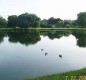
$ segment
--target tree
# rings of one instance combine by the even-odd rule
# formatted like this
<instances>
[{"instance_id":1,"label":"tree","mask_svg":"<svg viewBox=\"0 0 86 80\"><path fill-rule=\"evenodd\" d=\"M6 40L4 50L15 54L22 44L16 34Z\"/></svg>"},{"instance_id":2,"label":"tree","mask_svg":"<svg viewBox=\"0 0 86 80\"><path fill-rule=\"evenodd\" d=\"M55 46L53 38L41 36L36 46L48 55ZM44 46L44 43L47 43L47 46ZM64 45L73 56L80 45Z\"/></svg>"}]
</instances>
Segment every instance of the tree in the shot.
<instances>
[{"instance_id":1,"label":"tree","mask_svg":"<svg viewBox=\"0 0 86 80\"><path fill-rule=\"evenodd\" d=\"M6 27L7 25L7 21L2 17L0 17L0 28Z\"/></svg>"},{"instance_id":2,"label":"tree","mask_svg":"<svg viewBox=\"0 0 86 80\"><path fill-rule=\"evenodd\" d=\"M42 28L47 28L47 21L48 20L44 19L42 21L41 19L40 26Z\"/></svg>"},{"instance_id":3,"label":"tree","mask_svg":"<svg viewBox=\"0 0 86 80\"><path fill-rule=\"evenodd\" d=\"M53 27L61 27L63 25L63 21L59 18L56 18L52 17L48 19L48 26Z\"/></svg>"},{"instance_id":4,"label":"tree","mask_svg":"<svg viewBox=\"0 0 86 80\"><path fill-rule=\"evenodd\" d=\"M17 25L17 16L15 15L10 16L8 18L8 22L7 26L10 27L15 28Z\"/></svg>"},{"instance_id":5,"label":"tree","mask_svg":"<svg viewBox=\"0 0 86 80\"><path fill-rule=\"evenodd\" d=\"M19 15L17 19L18 23L17 26L19 26L21 28L27 28L31 27L35 28L40 26L40 18L35 15L36 14L30 14L27 13Z\"/></svg>"},{"instance_id":6,"label":"tree","mask_svg":"<svg viewBox=\"0 0 86 80\"><path fill-rule=\"evenodd\" d=\"M33 28L41 26L40 25L40 18L35 15L36 14L32 14L24 13L26 14L22 14L18 16L14 15L8 17L8 27L10 27L17 28L15 27L26 28L33 27Z\"/></svg>"},{"instance_id":7,"label":"tree","mask_svg":"<svg viewBox=\"0 0 86 80\"><path fill-rule=\"evenodd\" d=\"M84 27L86 27L86 12L82 12L78 14L77 22L79 26Z\"/></svg>"},{"instance_id":8,"label":"tree","mask_svg":"<svg viewBox=\"0 0 86 80\"><path fill-rule=\"evenodd\" d=\"M57 22L55 25L57 27L62 28L64 25L64 21L59 18L58 17Z\"/></svg>"},{"instance_id":9,"label":"tree","mask_svg":"<svg viewBox=\"0 0 86 80\"><path fill-rule=\"evenodd\" d=\"M72 26L75 27L79 27L77 21L78 20L73 20L72 22Z\"/></svg>"},{"instance_id":10,"label":"tree","mask_svg":"<svg viewBox=\"0 0 86 80\"><path fill-rule=\"evenodd\" d=\"M48 19L48 24L50 25L54 25L55 24L55 20L54 17L52 17Z\"/></svg>"}]
</instances>

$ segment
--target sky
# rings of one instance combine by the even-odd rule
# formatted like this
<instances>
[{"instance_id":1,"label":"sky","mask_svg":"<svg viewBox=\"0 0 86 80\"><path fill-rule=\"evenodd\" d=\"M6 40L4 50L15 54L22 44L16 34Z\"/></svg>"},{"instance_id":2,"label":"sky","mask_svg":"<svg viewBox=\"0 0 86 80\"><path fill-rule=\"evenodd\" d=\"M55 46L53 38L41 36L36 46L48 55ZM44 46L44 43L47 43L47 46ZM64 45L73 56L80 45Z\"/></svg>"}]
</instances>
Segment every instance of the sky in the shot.
<instances>
[{"instance_id":1,"label":"sky","mask_svg":"<svg viewBox=\"0 0 86 80\"><path fill-rule=\"evenodd\" d=\"M31 13L33 13L40 17L42 19L47 19L51 17L59 18L64 19L69 19L73 20L77 19L77 14L81 12L85 12L86 10L86 0L0 0L0 16L1 16L7 19L8 16L11 15L19 15L26 12Z\"/></svg>"}]
</instances>

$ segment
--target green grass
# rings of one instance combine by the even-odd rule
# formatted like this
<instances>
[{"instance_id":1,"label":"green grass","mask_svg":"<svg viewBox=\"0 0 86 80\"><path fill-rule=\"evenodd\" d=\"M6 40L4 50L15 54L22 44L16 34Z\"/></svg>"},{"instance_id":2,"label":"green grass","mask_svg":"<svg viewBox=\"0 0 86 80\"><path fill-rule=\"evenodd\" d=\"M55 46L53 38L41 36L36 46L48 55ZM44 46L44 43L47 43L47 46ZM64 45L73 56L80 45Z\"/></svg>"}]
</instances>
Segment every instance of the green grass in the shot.
<instances>
[{"instance_id":1,"label":"green grass","mask_svg":"<svg viewBox=\"0 0 86 80\"><path fill-rule=\"evenodd\" d=\"M31 79L25 79L28 80L86 80L86 74L86 68L83 68L83 69L72 71L61 73L49 75L35 78ZM78 78L81 76L85 77L85 78L81 79ZM76 77L76 79L71 79L72 75L74 77ZM66 77L67 75L69 79L66 79Z\"/></svg>"},{"instance_id":2,"label":"green grass","mask_svg":"<svg viewBox=\"0 0 86 80\"><path fill-rule=\"evenodd\" d=\"M44 31L53 31L51 30L58 31L64 31L69 30L67 31L71 30L75 30L86 31L86 28L0 28L0 31L8 31L15 30L13 31L18 30L31 30Z\"/></svg>"},{"instance_id":3,"label":"green grass","mask_svg":"<svg viewBox=\"0 0 86 80\"><path fill-rule=\"evenodd\" d=\"M0 28L0 31L8 31L15 30L13 31L18 30L31 30L44 31L52 31L52 30L56 31L60 31L73 30L79 30L86 31L86 28Z\"/></svg>"},{"instance_id":4,"label":"green grass","mask_svg":"<svg viewBox=\"0 0 86 80\"><path fill-rule=\"evenodd\" d=\"M86 28L0 28L0 30L11 29L34 29L43 30L47 29L45 30L49 29L47 30L57 30L55 29L60 30L64 29L67 30L73 30L82 29L86 30Z\"/></svg>"}]
</instances>

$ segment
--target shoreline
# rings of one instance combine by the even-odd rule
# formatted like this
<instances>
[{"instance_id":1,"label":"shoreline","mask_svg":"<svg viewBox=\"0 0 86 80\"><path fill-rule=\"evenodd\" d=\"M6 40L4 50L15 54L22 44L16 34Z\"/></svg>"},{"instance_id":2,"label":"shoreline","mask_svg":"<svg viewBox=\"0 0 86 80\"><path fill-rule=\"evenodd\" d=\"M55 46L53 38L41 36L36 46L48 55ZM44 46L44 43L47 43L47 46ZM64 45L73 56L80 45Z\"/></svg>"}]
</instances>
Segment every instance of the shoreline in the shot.
<instances>
[{"instance_id":1,"label":"shoreline","mask_svg":"<svg viewBox=\"0 0 86 80\"><path fill-rule=\"evenodd\" d=\"M22 30L28 30L26 29L31 30L86 30L86 28L0 28L0 30L9 30L13 29Z\"/></svg>"},{"instance_id":2,"label":"shoreline","mask_svg":"<svg viewBox=\"0 0 86 80\"><path fill-rule=\"evenodd\" d=\"M86 80L86 68L82 68L84 69L75 70L61 73L53 74L39 77L30 79L25 79L28 80Z\"/></svg>"}]
</instances>

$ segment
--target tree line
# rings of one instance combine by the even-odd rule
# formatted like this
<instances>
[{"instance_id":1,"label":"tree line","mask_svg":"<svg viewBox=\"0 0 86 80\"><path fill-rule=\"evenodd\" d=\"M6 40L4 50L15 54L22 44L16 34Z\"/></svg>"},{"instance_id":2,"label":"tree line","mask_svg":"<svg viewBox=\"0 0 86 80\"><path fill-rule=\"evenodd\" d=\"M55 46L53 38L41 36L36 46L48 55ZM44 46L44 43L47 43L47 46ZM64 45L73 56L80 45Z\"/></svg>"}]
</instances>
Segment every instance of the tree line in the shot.
<instances>
[{"instance_id":1,"label":"tree line","mask_svg":"<svg viewBox=\"0 0 86 80\"><path fill-rule=\"evenodd\" d=\"M25 13L17 16L18 15L14 15L8 16L8 19L7 20L2 17L0 17L0 28L65 28L76 27L74 28L78 27L82 28L86 27L86 12L79 12L81 13L77 14L77 19L75 20L63 20L59 18L50 17L49 19L45 19L41 20L41 18L34 14Z\"/></svg>"}]
</instances>

